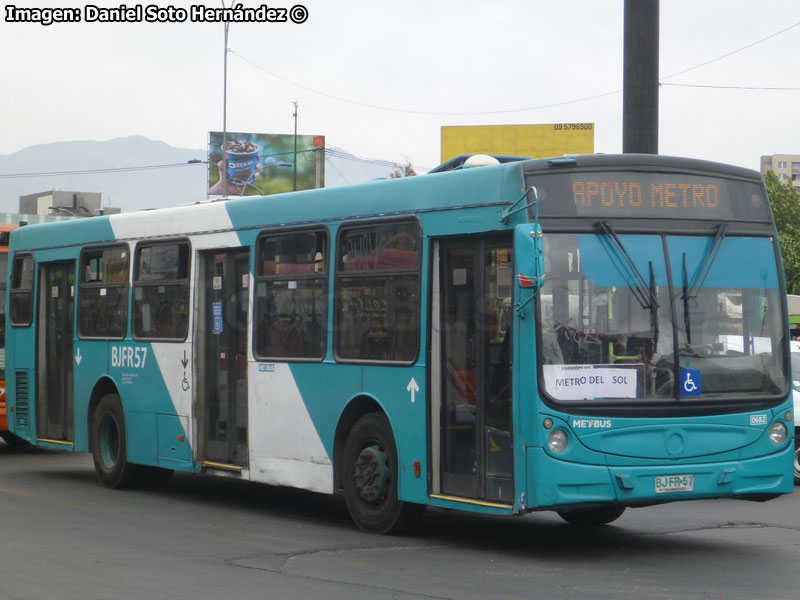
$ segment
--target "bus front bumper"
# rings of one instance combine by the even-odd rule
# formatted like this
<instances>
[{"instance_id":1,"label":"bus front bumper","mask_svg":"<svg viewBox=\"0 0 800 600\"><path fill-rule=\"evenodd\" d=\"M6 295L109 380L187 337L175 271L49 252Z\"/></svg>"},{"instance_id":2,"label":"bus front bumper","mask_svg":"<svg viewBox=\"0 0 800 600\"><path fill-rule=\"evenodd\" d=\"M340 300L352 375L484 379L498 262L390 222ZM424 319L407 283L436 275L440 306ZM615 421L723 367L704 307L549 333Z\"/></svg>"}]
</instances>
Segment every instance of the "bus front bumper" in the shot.
<instances>
[{"instance_id":1,"label":"bus front bumper","mask_svg":"<svg viewBox=\"0 0 800 600\"><path fill-rule=\"evenodd\" d=\"M539 448L527 448L528 477L526 496L527 510L556 509L607 504L647 505L691 499L737 497L761 499L793 491L792 459L794 447L791 443L776 454L749 459L701 463L679 462L631 466L589 465L558 460Z\"/></svg>"}]
</instances>

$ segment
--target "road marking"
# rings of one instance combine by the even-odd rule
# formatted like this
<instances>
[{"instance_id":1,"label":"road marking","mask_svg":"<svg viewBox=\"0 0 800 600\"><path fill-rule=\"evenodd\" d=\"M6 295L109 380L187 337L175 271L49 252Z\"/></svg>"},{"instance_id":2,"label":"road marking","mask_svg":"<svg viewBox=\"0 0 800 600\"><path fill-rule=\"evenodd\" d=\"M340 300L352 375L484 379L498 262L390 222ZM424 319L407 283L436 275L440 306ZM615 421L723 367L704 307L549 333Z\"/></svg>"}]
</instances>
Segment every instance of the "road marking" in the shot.
<instances>
[{"instance_id":1,"label":"road marking","mask_svg":"<svg viewBox=\"0 0 800 600\"><path fill-rule=\"evenodd\" d=\"M48 498L38 494L16 490L0 488L0 493L22 496L26 497L43 498Z\"/></svg>"}]
</instances>

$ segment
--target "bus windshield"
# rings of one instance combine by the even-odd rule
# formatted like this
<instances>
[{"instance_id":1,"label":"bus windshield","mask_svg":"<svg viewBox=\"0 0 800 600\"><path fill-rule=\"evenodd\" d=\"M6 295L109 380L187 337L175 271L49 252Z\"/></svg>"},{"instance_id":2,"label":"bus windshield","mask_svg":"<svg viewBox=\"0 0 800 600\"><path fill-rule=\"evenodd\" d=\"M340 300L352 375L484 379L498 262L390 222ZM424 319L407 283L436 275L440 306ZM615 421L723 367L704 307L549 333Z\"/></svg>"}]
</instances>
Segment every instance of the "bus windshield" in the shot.
<instances>
[{"instance_id":1,"label":"bus windshield","mask_svg":"<svg viewBox=\"0 0 800 600\"><path fill-rule=\"evenodd\" d=\"M595 234L553 233L544 236L547 278L540 297L543 388L556 401L604 400L682 402L704 399L774 397L786 391L786 376L781 349L786 333L782 320L776 255L770 238L651 235L619 235L601 231Z\"/></svg>"}]
</instances>

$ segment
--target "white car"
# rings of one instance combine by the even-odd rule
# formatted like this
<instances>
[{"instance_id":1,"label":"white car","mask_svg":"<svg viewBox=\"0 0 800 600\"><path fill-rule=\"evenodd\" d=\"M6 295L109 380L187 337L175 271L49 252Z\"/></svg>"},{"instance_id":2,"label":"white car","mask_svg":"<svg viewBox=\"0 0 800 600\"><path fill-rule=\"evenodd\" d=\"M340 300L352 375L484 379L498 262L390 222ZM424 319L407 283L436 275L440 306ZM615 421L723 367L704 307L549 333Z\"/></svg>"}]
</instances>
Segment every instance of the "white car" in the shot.
<instances>
[{"instance_id":1,"label":"white car","mask_svg":"<svg viewBox=\"0 0 800 600\"><path fill-rule=\"evenodd\" d=\"M794 412L794 424L795 442L794 465L794 477L795 485L800 485L800 341L796 341L792 340L790 343L792 370L793 391L792 389Z\"/></svg>"}]
</instances>

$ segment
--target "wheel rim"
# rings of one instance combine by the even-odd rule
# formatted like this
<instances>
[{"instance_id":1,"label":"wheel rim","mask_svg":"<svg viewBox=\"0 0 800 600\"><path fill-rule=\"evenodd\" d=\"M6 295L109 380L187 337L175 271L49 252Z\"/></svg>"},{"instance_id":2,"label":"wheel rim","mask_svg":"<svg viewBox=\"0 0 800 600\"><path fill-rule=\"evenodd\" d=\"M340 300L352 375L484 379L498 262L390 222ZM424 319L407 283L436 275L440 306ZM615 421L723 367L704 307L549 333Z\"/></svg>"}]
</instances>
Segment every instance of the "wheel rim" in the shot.
<instances>
[{"instance_id":1,"label":"wheel rim","mask_svg":"<svg viewBox=\"0 0 800 600\"><path fill-rule=\"evenodd\" d=\"M385 499L390 482L390 469L387 455L379 445L369 445L362 450L355 461L353 474L356 491L364 501L370 504L379 504Z\"/></svg>"},{"instance_id":2,"label":"wheel rim","mask_svg":"<svg viewBox=\"0 0 800 600\"><path fill-rule=\"evenodd\" d=\"M119 433L116 421L112 418L107 416L103 419L100 429L100 455L104 466L109 470L113 469L118 459L120 445L119 442Z\"/></svg>"}]
</instances>

